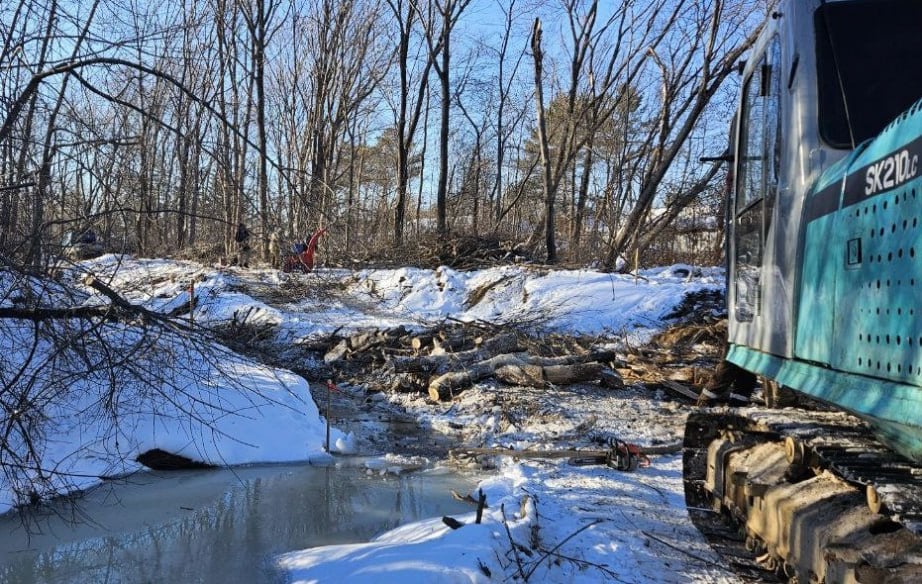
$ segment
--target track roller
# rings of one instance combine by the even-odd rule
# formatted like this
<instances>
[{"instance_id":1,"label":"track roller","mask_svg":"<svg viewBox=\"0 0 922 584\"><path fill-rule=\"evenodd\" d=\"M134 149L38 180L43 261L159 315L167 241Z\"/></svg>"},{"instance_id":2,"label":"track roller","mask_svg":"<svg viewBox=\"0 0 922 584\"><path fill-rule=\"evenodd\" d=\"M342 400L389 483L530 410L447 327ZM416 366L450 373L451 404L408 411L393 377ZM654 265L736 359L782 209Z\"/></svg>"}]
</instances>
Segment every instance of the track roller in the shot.
<instances>
[{"instance_id":1,"label":"track roller","mask_svg":"<svg viewBox=\"0 0 922 584\"><path fill-rule=\"evenodd\" d=\"M786 460L789 464L796 465L803 465L805 458L805 448L802 442L790 436L785 438L784 444Z\"/></svg>"},{"instance_id":2,"label":"track roller","mask_svg":"<svg viewBox=\"0 0 922 584\"><path fill-rule=\"evenodd\" d=\"M869 484L866 488L866 499L868 507L872 513L879 514L885 509L878 491L874 485Z\"/></svg>"}]
</instances>

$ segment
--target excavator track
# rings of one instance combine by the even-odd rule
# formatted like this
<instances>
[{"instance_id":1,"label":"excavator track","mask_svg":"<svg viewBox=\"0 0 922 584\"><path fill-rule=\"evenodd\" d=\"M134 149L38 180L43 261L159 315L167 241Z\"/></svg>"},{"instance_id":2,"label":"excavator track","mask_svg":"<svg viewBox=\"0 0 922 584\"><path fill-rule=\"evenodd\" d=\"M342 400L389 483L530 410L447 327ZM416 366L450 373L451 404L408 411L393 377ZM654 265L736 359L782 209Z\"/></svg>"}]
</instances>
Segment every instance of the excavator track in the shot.
<instances>
[{"instance_id":1,"label":"excavator track","mask_svg":"<svg viewBox=\"0 0 922 584\"><path fill-rule=\"evenodd\" d=\"M738 409L714 409L692 413L687 420L684 447L686 501L692 519L716 549L746 577L767 581L891 583L922 582L922 468L892 452L874 437L862 421L845 413L796 410ZM759 576L753 570L753 560L763 567Z\"/></svg>"}]
</instances>

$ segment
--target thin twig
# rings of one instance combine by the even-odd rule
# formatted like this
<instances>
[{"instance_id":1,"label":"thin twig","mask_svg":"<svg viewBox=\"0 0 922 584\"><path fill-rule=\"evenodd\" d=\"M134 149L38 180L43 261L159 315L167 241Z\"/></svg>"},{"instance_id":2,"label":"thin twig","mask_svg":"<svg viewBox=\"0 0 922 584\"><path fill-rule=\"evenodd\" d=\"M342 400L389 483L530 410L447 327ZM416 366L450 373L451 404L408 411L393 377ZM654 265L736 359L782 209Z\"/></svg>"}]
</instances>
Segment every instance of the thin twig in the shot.
<instances>
[{"instance_id":1,"label":"thin twig","mask_svg":"<svg viewBox=\"0 0 922 584\"><path fill-rule=\"evenodd\" d=\"M528 575L525 574L523 564L516 545L514 541L505 515L504 504L501 504L500 509L504 527L512 549L517 566L519 574L526 583L528 580Z\"/></svg>"},{"instance_id":2,"label":"thin twig","mask_svg":"<svg viewBox=\"0 0 922 584\"><path fill-rule=\"evenodd\" d=\"M561 541L550 550L544 553L532 566L525 578L526 581L542 563L546 559L570 540L587 529L604 521L603 519L596 519L575 531Z\"/></svg>"},{"instance_id":3,"label":"thin twig","mask_svg":"<svg viewBox=\"0 0 922 584\"><path fill-rule=\"evenodd\" d=\"M670 543L646 531L641 530L642 534L670 548L707 565L719 567L724 567L717 562L703 558L695 554L693 554Z\"/></svg>"},{"instance_id":4,"label":"thin twig","mask_svg":"<svg viewBox=\"0 0 922 584\"><path fill-rule=\"evenodd\" d=\"M557 558L571 562L579 566L588 566L597 569L616 582L626 582L619 578L617 573L605 565L589 561L581 558L577 558L556 552L547 552Z\"/></svg>"}]
</instances>

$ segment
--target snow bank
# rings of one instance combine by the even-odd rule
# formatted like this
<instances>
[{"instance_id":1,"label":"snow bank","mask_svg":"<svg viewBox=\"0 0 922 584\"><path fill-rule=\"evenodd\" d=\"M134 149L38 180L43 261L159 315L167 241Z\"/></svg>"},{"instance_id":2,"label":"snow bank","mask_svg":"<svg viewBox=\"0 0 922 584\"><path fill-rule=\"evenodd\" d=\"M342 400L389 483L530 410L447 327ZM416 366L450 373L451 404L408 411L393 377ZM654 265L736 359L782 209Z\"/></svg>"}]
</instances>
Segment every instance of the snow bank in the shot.
<instances>
[{"instance_id":1,"label":"snow bank","mask_svg":"<svg viewBox=\"0 0 922 584\"><path fill-rule=\"evenodd\" d=\"M664 317L687 293L722 287L723 275L719 269L702 269L680 266L641 271L638 276L607 273L590 270L550 270L516 266L505 266L470 272L459 272L443 266L435 270L404 268L397 270L368 270L357 273L350 291L357 295L365 294L379 303L379 307L413 322L432 322L450 317L465 321L479 320L500 324L507 323L532 324L537 328L587 334L614 334L629 333L639 328L659 328Z\"/></svg>"},{"instance_id":2,"label":"snow bank","mask_svg":"<svg viewBox=\"0 0 922 584\"><path fill-rule=\"evenodd\" d=\"M74 319L43 324L43 335L36 336L34 322L0 318L0 384L7 389L2 420L7 447L0 479L0 513L37 498L88 488L104 478L123 475L140 469L137 456L155 448L215 466L324 459L325 426L304 379L291 373L262 366L198 337L182 337L168 328L113 321L103 323ZM8 272L0 276L0 297L6 307L15 304L25 284L49 306L106 306L102 298L87 293L68 294L63 290L43 289L38 281L12 278ZM162 274L148 280L156 294L134 290L151 307L170 311L171 301L181 294L183 282L169 282ZM352 439L333 429L330 440L348 449ZM221 287L220 278L212 275L212 288ZM9 410L15 398L23 406ZM116 262L111 255L101 261ZM157 271L147 266L148 276ZM175 270L175 263L162 264Z\"/></svg>"}]
</instances>

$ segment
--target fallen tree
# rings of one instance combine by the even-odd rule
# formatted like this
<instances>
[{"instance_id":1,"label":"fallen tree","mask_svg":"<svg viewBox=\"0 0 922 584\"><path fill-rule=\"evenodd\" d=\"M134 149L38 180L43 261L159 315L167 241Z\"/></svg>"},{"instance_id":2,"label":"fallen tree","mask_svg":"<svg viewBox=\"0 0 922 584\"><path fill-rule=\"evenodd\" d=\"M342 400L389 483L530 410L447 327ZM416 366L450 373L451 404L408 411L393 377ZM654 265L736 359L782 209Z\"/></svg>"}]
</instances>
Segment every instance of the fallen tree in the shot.
<instances>
[{"instance_id":1,"label":"fallen tree","mask_svg":"<svg viewBox=\"0 0 922 584\"><path fill-rule=\"evenodd\" d=\"M551 358L536 357L525 353L505 353L477 362L462 370L445 373L436 377L429 383L428 392L431 399L437 401L448 399L457 391L464 389L491 376L510 384L543 387L551 385L563 385L595 381L603 381L611 387L619 387L623 385L618 374L598 361L568 362L571 358L579 361L579 357Z\"/></svg>"}]
</instances>

